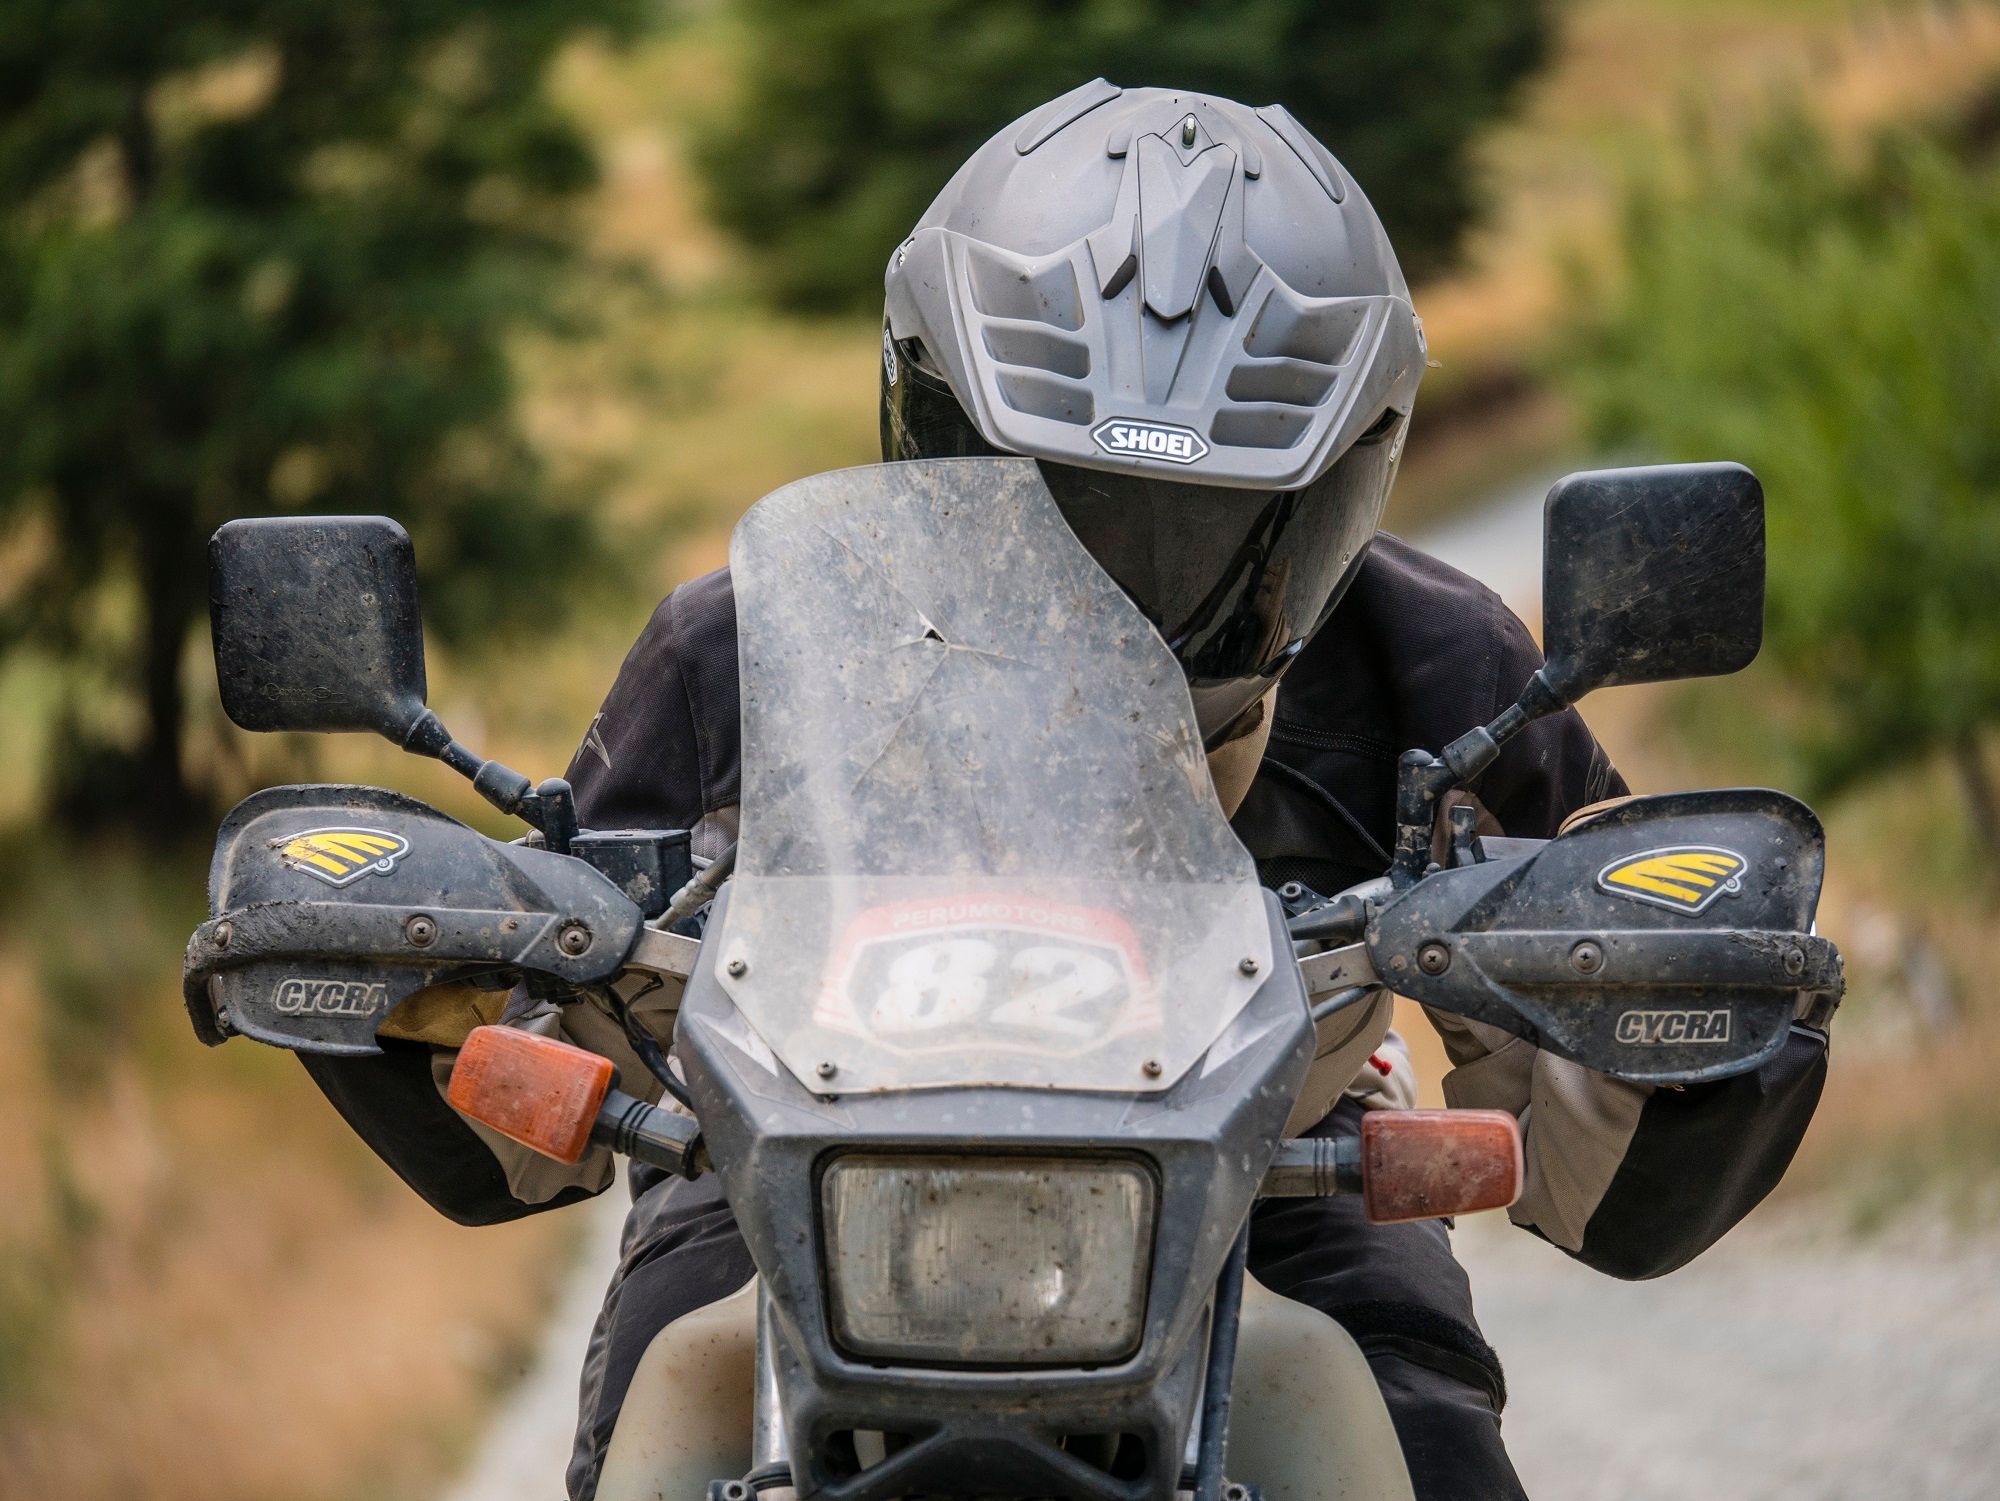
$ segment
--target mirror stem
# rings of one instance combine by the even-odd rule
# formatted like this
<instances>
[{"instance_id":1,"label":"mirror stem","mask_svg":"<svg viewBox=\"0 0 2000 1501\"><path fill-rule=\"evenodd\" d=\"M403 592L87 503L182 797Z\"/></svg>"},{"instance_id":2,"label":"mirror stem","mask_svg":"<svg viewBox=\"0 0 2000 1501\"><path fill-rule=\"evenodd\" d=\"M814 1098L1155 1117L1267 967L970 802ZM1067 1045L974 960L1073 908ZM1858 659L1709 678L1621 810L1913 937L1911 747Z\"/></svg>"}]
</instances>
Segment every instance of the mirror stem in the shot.
<instances>
[{"instance_id":1,"label":"mirror stem","mask_svg":"<svg viewBox=\"0 0 2000 1501\"><path fill-rule=\"evenodd\" d=\"M1399 762L1397 792L1397 838L1389 875L1398 890L1414 884L1429 868L1437 802L1449 791L1473 781L1491 765L1504 745L1530 723L1565 708L1569 700L1550 684L1545 667L1533 675L1514 704L1502 711L1492 722L1462 734L1436 756L1417 748L1405 753Z\"/></svg>"},{"instance_id":2,"label":"mirror stem","mask_svg":"<svg viewBox=\"0 0 2000 1501\"><path fill-rule=\"evenodd\" d=\"M411 724L402 741L405 750L437 759L469 779L475 790L502 812L520 816L540 825L527 811L534 786L527 777L496 761L482 759L452 737L433 711L426 708Z\"/></svg>"},{"instance_id":3,"label":"mirror stem","mask_svg":"<svg viewBox=\"0 0 2000 1501\"><path fill-rule=\"evenodd\" d=\"M1444 759L1421 749L1406 750L1398 764L1397 789L1397 834L1388 878L1399 892L1415 884L1429 868L1436 803L1460 780Z\"/></svg>"},{"instance_id":4,"label":"mirror stem","mask_svg":"<svg viewBox=\"0 0 2000 1501\"><path fill-rule=\"evenodd\" d=\"M557 854L570 854L573 841L579 830L573 790L564 778L547 778L537 786L530 809L522 814L537 824L543 834L546 847Z\"/></svg>"}]
</instances>

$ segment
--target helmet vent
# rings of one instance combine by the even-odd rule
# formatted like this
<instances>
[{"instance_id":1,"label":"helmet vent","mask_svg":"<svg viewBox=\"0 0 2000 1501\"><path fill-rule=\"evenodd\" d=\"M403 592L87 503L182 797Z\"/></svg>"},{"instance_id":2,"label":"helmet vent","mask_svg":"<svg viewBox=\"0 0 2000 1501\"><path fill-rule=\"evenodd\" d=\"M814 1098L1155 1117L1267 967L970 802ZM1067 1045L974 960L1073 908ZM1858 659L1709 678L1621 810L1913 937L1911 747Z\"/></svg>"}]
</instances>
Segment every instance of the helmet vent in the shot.
<instances>
[{"instance_id":1,"label":"helmet vent","mask_svg":"<svg viewBox=\"0 0 2000 1501\"><path fill-rule=\"evenodd\" d=\"M1048 376L1011 370L997 372L995 382L1003 400L1016 411L1062 423L1081 426L1091 424L1095 414L1093 399L1089 388Z\"/></svg>"},{"instance_id":2,"label":"helmet vent","mask_svg":"<svg viewBox=\"0 0 2000 1501\"><path fill-rule=\"evenodd\" d=\"M1219 410L1211 425L1210 438L1219 445L1277 450L1293 447L1305 436L1317 412L1332 396L1365 328L1370 303L1363 299L1302 300L1281 284L1274 285L1259 307L1242 344L1247 357L1231 370L1223 393L1230 405Z\"/></svg>"},{"instance_id":3,"label":"helmet vent","mask_svg":"<svg viewBox=\"0 0 2000 1501\"><path fill-rule=\"evenodd\" d=\"M1091 359L1088 345L1039 327L1016 324L988 324L982 332L987 351L997 363L1047 372L1071 379L1082 379L1089 374Z\"/></svg>"},{"instance_id":4,"label":"helmet vent","mask_svg":"<svg viewBox=\"0 0 2000 1501\"><path fill-rule=\"evenodd\" d=\"M1075 332L1082 327L1083 313L1080 291L1072 264L1065 258L1052 259L1038 268L1002 262L975 248L966 255L973 298L978 310L989 317L1037 323Z\"/></svg>"},{"instance_id":5,"label":"helmet vent","mask_svg":"<svg viewBox=\"0 0 2000 1501\"><path fill-rule=\"evenodd\" d=\"M1218 411L1211 425L1210 436L1216 445L1258 449L1285 449L1294 446L1312 426L1312 410L1306 407L1268 403L1228 406Z\"/></svg>"},{"instance_id":6,"label":"helmet vent","mask_svg":"<svg viewBox=\"0 0 2000 1501\"><path fill-rule=\"evenodd\" d=\"M1273 360L1239 364L1231 372L1224 392L1230 401L1250 403L1274 403L1311 408L1320 405L1327 397L1337 380L1337 371L1332 367L1294 359Z\"/></svg>"},{"instance_id":7,"label":"helmet vent","mask_svg":"<svg viewBox=\"0 0 2000 1501\"><path fill-rule=\"evenodd\" d=\"M1345 364L1367 319L1369 299L1340 299L1310 304L1295 302L1280 288L1275 288L1262 304L1244 342L1245 353L1254 358L1282 358L1331 367Z\"/></svg>"}]
</instances>

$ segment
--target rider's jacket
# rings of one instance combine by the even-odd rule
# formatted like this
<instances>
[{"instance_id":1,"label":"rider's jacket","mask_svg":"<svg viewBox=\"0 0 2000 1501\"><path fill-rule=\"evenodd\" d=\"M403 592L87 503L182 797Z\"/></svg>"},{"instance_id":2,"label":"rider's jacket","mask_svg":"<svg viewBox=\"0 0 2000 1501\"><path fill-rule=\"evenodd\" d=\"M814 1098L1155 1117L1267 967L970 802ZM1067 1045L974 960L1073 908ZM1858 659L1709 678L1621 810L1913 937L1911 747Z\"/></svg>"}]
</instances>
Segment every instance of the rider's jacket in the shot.
<instances>
[{"instance_id":1,"label":"rider's jacket","mask_svg":"<svg viewBox=\"0 0 2000 1501\"><path fill-rule=\"evenodd\" d=\"M1434 750L1503 709L1541 660L1526 627L1484 586L1387 534L1377 539L1349 592L1291 669L1244 744L1225 746L1210 758L1220 794L1266 885L1296 881L1327 894L1381 874L1389 863L1396 759L1411 746ZM1589 1264L1624 1278L1654 1276L1676 1268L1713 1243L1771 1190L1789 1162L1817 1102L1825 1072L1826 1037L1799 1024L1776 1057L1754 1072L1716 1083L1657 1088L1611 1080L1483 1025L1433 1013L1453 1067L1442 1083L1449 1104L1509 1110L1524 1126L1527 1186L1511 1217ZM585 826L692 828L697 856L717 854L734 836L740 774L734 601L726 569L679 587L656 609L568 769ZM382 1058L305 1060L331 1101L392 1167L443 1212L465 1222L492 1222L568 1202L608 1186L612 1163L599 1151L572 1170L530 1155L452 1114L438 1095L456 1037L437 1008L416 1024L390 1025ZM1537 722L1512 741L1473 789L1484 832L1549 838L1572 812L1627 789L1575 712ZM1347 1092L1366 1105L1393 1108L1414 1098L1385 997L1374 1007L1335 1017L1293 1127L1307 1126ZM620 1056L616 1026L581 1009L521 1009L507 1019ZM1246 792L1223 762L1255 765ZM635 1059L623 1078L645 1078Z\"/></svg>"}]
</instances>

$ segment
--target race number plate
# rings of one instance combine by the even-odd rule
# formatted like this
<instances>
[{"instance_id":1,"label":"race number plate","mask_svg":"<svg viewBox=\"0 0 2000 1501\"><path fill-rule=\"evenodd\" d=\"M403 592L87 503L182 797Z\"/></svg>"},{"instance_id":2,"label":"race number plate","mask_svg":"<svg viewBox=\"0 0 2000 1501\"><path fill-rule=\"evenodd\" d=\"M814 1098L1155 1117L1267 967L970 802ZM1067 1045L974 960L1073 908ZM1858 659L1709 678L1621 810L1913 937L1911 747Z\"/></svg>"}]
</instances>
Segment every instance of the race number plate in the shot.
<instances>
[{"instance_id":1,"label":"race number plate","mask_svg":"<svg viewBox=\"0 0 2000 1501\"><path fill-rule=\"evenodd\" d=\"M818 1024L900 1053L958 1050L970 1046L1052 1054L1089 1051L1114 1037L1159 1026L1159 1009L1133 931L1121 917L1101 910L1008 897L968 897L899 903L867 910L853 921L838 947L814 1013Z\"/></svg>"}]
</instances>

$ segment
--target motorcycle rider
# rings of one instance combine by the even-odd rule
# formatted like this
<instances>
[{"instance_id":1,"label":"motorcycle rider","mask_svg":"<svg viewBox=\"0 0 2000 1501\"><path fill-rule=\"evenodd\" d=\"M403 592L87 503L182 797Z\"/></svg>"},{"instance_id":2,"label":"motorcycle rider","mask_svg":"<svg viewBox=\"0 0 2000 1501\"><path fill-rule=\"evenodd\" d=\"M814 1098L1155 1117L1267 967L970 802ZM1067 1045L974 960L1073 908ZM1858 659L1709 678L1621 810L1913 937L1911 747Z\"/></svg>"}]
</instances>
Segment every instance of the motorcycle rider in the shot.
<instances>
[{"instance_id":1,"label":"motorcycle rider","mask_svg":"<svg viewBox=\"0 0 2000 1501\"><path fill-rule=\"evenodd\" d=\"M1095 80L1000 131L952 179L888 263L880 383L884 460L1006 454L1033 457L1080 541L1156 624L1186 673L1219 799L1266 882L1330 893L1380 874L1389 862L1396 757L1411 745L1435 749L1500 711L1541 660L1525 628L1490 591L1377 528L1406 438L1426 345L1392 249L1368 201L1332 155L1284 110ZM1717 1083L1658 1089L1609 1080L1480 1024L1434 1015L1454 1067L1443 1083L1450 1104L1511 1110L1525 1130L1527 1184L1512 1219L1587 1263L1624 1278L1663 1274L1711 1245L1767 1193L1787 1166L1820 1094L1827 1041L1804 1026L1758 1071ZM1499 1434L1505 1386L1442 1223L1370 1226L1353 1197L1267 1200L1253 1216L1249 1270L1274 1291L1318 1307L1348 1328L1372 1363L1420 1498L1522 1496ZM717 856L735 837L739 755L734 608L726 569L679 587L660 605L624 665L568 772L587 826L692 828L697 855ZM601 1149L567 1169L455 1117L439 1101L454 1045L490 1001L406 1005L385 1027L381 1058L303 1060L337 1107L414 1188L461 1222L491 1222L571 1202L609 1186L613 1163ZM623 1253L591 1346L569 1494L588 1501L625 1389L647 1345L674 1318L741 1288L754 1269L712 1178L686 1184L635 1165ZM1573 711L1532 725L1505 749L1471 794L1483 831L1547 838L1575 811L1626 789ZM1354 1132L1363 1109L1409 1107L1416 1087L1384 998L1337 1018L1292 1125L1301 1135ZM506 1019L626 1059L616 1026L516 999Z\"/></svg>"}]
</instances>

